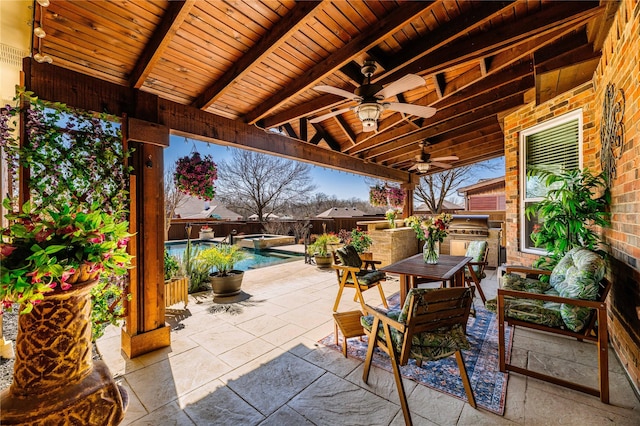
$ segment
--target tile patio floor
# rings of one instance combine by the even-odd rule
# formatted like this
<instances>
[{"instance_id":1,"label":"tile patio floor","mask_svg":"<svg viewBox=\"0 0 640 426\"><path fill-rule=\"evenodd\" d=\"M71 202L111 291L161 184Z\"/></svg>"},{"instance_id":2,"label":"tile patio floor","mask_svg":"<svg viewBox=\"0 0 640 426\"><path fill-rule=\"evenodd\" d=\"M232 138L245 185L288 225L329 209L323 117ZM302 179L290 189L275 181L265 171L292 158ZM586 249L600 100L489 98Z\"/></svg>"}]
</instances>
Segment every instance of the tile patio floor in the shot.
<instances>
[{"instance_id":1,"label":"tile patio floor","mask_svg":"<svg viewBox=\"0 0 640 426\"><path fill-rule=\"evenodd\" d=\"M204 295L192 299L184 312L181 303L168 311L167 320L172 326L172 346L131 360L120 353L120 331L112 326L98 343L99 351L113 373L129 392L130 403L123 425L404 425L392 373L373 367L368 386L362 382L362 363L316 343L333 331L332 306L338 289L334 270L322 271L301 261L290 263L249 271L245 275L243 290L252 297L243 302L228 306L228 311L211 313L212 299ZM536 425L559 424L594 425L640 425L640 404L612 350L610 362L611 405L602 404L597 398L512 373L509 377L505 413L503 417L481 410L476 410L464 402L406 379L405 385L415 425ZM529 331L516 330L513 352L514 360L544 365L548 371L562 372L565 378L584 376L585 384L594 385L597 371L594 345ZM352 300L354 290L346 289L340 305L340 312L359 308ZM495 271L489 271L489 277L482 282L488 297L494 297L496 286ZM383 285L387 297L398 290L398 279L393 279ZM378 291L364 292L366 301L376 307L380 302ZM587 365L587 374L577 363Z\"/></svg>"}]
</instances>

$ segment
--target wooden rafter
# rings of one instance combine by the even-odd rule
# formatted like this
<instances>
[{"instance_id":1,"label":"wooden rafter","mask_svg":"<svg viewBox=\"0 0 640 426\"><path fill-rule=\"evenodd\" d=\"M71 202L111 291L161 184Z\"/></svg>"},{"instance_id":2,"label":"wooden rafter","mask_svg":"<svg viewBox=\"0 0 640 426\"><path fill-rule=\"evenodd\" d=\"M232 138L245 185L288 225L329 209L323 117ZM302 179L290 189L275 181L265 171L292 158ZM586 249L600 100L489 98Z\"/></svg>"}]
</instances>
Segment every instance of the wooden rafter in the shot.
<instances>
[{"instance_id":1,"label":"wooden rafter","mask_svg":"<svg viewBox=\"0 0 640 426\"><path fill-rule=\"evenodd\" d=\"M439 48L397 71L386 76L377 82L387 84L400 78L407 73L436 73L472 60L478 60L488 55L494 55L502 51L510 49L514 43L557 30L560 26L573 26L580 25L602 11L602 7L598 7L598 2L583 2L580 11L575 7L566 3L555 5L519 21L518 25L508 24L493 31L474 36L472 44L468 39L461 39L451 44Z\"/></svg>"},{"instance_id":2,"label":"wooden rafter","mask_svg":"<svg viewBox=\"0 0 640 426\"><path fill-rule=\"evenodd\" d=\"M192 8L195 4L197 0L178 0L170 2L161 22L157 27L152 37L145 47L141 55L139 56L135 66L131 72L129 78L129 83L132 88L141 88L147 77L155 65L160 59L175 34L182 23L189 14Z\"/></svg>"},{"instance_id":3,"label":"wooden rafter","mask_svg":"<svg viewBox=\"0 0 640 426\"><path fill-rule=\"evenodd\" d=\"M205 109L218 99L227 87L250 71L252 65L262 60L272 53L305 23L308 16L318 8L322 3L321 1L305 1L297 3L295 7L277 24L267 32L263 38L235 63L219 78L211 85L204 90L191 105L197 108Z\"/></svg>"},{"instance_id":4,"label":"wooden rafter","mask_svg":"<svg viewBox=\"0 0 640 426\"><path fill-rule=\"evenodd\" d=\"M423 2L410 2L396 9L377 22L375 29L364 33L355 38L345 46L337 51L328 59L318 64L306 73L304 78L299 78L291 85L254 109L245 115L245 121L250 124L254 123L301 91L309 88L329 74L334 72L350 61L353 56L374 46L403 27L418 15L422 13L434 3L425 1Z\"/></svg>"}]
</instances>

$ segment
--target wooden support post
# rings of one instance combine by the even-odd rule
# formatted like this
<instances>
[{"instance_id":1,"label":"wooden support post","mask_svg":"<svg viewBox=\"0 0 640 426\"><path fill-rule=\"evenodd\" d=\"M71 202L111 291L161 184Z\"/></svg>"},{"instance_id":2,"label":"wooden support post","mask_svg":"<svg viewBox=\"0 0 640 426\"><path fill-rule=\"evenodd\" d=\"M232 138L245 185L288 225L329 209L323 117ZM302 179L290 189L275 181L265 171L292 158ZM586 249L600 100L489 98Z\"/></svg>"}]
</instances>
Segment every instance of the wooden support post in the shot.
<instances>
[{"instance_id":1,"label":"wooden support post","mask_svg":"<svg viewBox=\"0 0 640 426\"><path fill-rule=\"evenodd\" d=\"M163 261L164 237L164 181L163 146L168 146L169 133L167 128L139 120L130 120L125 126L126 134L135 138L129 138L128 143L134 150L131 160L133 171L131 182L131 212L130 216L132 227L136 234L131 243L132 253L135 257L136 268L130 272L130 289L131 297L127 314L126 326L122 329L121 338L122 349L130 359L163 347L170 346L170 328L165 322Z\"/></svg>"}]
</instances>

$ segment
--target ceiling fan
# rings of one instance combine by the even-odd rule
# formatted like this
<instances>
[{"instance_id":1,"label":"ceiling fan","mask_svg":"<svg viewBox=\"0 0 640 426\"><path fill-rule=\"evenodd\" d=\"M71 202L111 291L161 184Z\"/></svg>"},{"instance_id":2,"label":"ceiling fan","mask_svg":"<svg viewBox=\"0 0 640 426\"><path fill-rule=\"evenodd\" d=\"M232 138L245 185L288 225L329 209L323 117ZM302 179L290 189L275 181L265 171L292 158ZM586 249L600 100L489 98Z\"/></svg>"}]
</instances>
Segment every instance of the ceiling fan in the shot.
<instances>
[{"instance_id":1,"label":"ceiling fan","mask_svg":"<svg viewBox=\"0 0 640 426\"><path fill-rule=\"evenodd\" d=\"M416 169L418 173L425 173L433 166L434 166L446 169L450 169L453 165L443 162L446 161L456 161L460 159L456 156L438 157L431 159L429 153L425 152L425 146L429 145L424 141L420 143L421 153L416 156L416 161L414 165L407 170L411 171Z\"/></svg>"},{"instance_id":2,"label":"ceiling fan","mask_svg":"<svg viewBox=\"0 0 640 426\"><path fill-rule=\"evenodd\" d=\"M363 126L363 132L375 131L377 127L377 122L382 112L387 109L426 118L432 117L436 113L436 108L397 102L380 102L386 99L408 90L424 85L426 80L416 74L408 74L385 87L377 83L371 83L371 78L375 72L376 66L374 61L365 61L360 71L365 75L364 84L359 87L352 93L342 89L326 85L315 86L314 89L318 91L333 94L358 101L358 105L333 111L310 120L310 123L316 123L351 110L355 110L358 117L361 121Z\"/></svg>"}]
</instances>

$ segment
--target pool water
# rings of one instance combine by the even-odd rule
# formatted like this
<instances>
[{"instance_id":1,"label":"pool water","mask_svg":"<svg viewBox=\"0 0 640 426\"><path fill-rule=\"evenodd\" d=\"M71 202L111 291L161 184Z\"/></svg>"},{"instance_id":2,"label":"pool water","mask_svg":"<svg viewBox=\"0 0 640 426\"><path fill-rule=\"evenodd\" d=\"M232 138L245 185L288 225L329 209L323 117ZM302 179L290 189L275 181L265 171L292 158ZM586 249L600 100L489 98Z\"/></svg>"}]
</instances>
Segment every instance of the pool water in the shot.
<instances>
[{"instance_id":1,"label":"pool water","mask_svg":"<svg viewBox=\"0 0 640 426\"><path fill-rule=\"evenodd\" d=\"M290 253L286 252L264 251L255 251L252 249L243 249L249 254L248 258L234 265L234 269L245 271L291 261L299 260L304 257L300 254ZM186 247L186 243L182 242L168 242L164 244L170 255L174 256L179 259L183 258ZM196 252L218 244L212 242L192 241L192 253L198 253Z\"/></svg>"}]
</instances>

